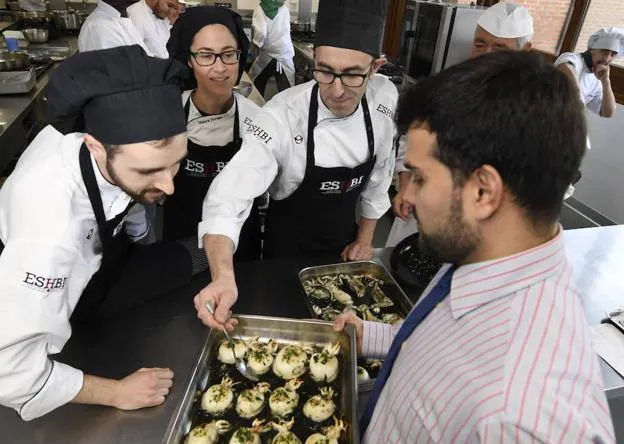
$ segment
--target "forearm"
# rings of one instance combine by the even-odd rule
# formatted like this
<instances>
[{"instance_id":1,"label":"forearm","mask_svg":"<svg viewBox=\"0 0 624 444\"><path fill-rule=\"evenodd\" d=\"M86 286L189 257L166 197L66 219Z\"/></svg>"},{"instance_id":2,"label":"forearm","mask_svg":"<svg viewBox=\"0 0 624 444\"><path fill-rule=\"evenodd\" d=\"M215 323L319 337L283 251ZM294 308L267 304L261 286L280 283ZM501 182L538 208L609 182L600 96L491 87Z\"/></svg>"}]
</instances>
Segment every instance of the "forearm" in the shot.
<instances>
[{"instance_id":1,"label":"forearm","mask_svg":"<svg viewBox=\"0 0 624 444\"><path fill-rule=\"evenodd\" d=\"M112 379L105 378L89 375L84 375L83 385L81 390L71 402L79 404L89 404L115 407L116 403L119 381Z\"/></svg>"},{"instance_id":2,"label":"forearm","mask_svg":"<svg viewBox=\"0 0 624 444\"><path fill-rule=\"evenodd\" d=\"M603 97L600 114L603 117L612 117L616 110L616 101L611 85L610 81L605 81L607 82L603 82Z\"/></svg>"},{"instance_id":3,"label":"forearm","mask_svg":"<svg viewBox=\"0 0 624 444\"><path fill-rule=\"evenodd\" d=\"M372 244L375 228L377 223L377 219L369 219L361 216L359 223L359 227L357 235L357 240L362 243Z\"/></svg>"},{"instance_id":4,"label":"forearm","mask_svg":"<svg viewBox=\"0 0 624 444\"><path fill-rule=\"evenodd\" d=\"M212 278L214 280L221 278L234 278L233 262L234 248L234 243L229 237L222 235L215 235L207 234L203 236L203 245L207 256Z\"/></svg>"}]
</instances>

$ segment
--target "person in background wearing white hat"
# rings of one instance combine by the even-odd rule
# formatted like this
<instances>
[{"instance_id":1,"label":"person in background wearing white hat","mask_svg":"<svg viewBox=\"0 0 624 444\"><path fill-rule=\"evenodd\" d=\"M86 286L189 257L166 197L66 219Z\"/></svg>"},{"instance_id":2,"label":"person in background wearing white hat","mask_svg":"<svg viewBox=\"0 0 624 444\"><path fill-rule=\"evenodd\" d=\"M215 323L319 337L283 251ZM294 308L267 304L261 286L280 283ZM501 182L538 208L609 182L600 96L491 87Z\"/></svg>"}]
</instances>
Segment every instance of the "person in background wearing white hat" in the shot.
<instances>
[{"instance_id":1,"label":"person in background wearing white hat","mask_svg":"<svg viewBox=\"0 0 624 444\"><path fill-rule=\"evenodd\" d=\"M534 30L532 17L526 7L510 3L497 3L485 11L478 19L474 37L471 57L475 57L490 52L504 50L530 50L532 47L532 38Z\"/></svg>"},{"instance_id":2,"label":"person in background wearing white hat","mask_svg":"<svg viewBox=\"0 0 624 444\"><path fill-rule=\"evenodd\" d=\"M576 86L586 107L602 117L612 117L616 109L616 102L610 80L610 65L616 57L624 55L624 30L616 27L603 28L591 35L588 42L588 50L582 53L567 53L561 54L554 64L571 78Z\"/></svg>"},{"instance_id":3,"label":"person in background wearing white hat","mask_svg":"<svg viewBox=\"0 0 624 444\"><path fill-rule=\"evenodd\" d=\"M471 54L471 58L495 51L508 50L532 50L532 38L534 31L532 16L526 7L510 3L497 3L483 12L477 22ZM399 190L393 201L393 211L396 217L386 242L386 247L395 247L400 241L417 232L418 228L413 216L412 208L405 201L405 190L409 181L409 171L404 165L404 159L407 147L406 137L402 136L399 140L395 168L395 172L399 177Z\"/></svg>"}]
</instances>

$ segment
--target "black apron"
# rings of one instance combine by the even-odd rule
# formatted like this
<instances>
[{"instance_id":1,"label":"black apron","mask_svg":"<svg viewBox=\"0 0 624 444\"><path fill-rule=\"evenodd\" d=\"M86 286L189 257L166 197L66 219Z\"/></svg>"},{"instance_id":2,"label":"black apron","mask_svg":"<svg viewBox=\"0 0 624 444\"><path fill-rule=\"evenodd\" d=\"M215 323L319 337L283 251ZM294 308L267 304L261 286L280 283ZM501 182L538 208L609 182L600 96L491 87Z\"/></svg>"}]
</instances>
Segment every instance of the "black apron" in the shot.
<instances>
[{"instance_id":1,"label":"black apron","mask_svg":"<svg viewBox=\"0 0 624 444\"><path fill-rule=\"evenodd\" d=\"M123 229L123 220L134 203L131 201L125 210L111 220L106 220L101 197L88 148L83 144L80 149L79 158L81 173L95 217L102 246L102 258L100 268L92 277L84 290L72 316L76 317L86 310L93 311L104 302L110 289L119 279L122 275L131 244L130 240Z\"/></svg>"},{"instance_id":2,"label":"black apron","mask_svg":"<svg viewBox=\"0 0 624 444\"><path fill-rule=\"evenodd\" d=\"M242 144L239 127L239 113L237 103L234 120L233 140L224 146L205 146L197 144L189 139L187 147L188 153L178 173L174 179L175 193L166 199L164 206L164 228L163 237L165 241L173 241L197 236L197 228L202 216L202 203L213 180L240 149ZM235 255L235 260L248 260L259 259L261 246L260 221L257 202L254 202L250 215L242 228L237 251ZM188 121L190 107L191 95L185 103L185 114Z\"/></svg>"},{"instance_id":3,"label":"black apron","mask_svg":"<svg viewBox=\"0 0 624 444\"><path fill-rule=\"evenodd\" d=\"M355 222L355 211L358 200L369 178L375 164L373 128L366 97L361 98L367 136L369 157L365 162L352 168L344 167L324 168L315 165L315 153L314 130L317 124L318 106L318 84L312 88L308 125L306 171L302 182L293 194L282 200L270 200L264 236L263 257L267 258L335 254L340 254L345 247L354 241L357 233L357 226Z\"/></svg>"}]
</instances>

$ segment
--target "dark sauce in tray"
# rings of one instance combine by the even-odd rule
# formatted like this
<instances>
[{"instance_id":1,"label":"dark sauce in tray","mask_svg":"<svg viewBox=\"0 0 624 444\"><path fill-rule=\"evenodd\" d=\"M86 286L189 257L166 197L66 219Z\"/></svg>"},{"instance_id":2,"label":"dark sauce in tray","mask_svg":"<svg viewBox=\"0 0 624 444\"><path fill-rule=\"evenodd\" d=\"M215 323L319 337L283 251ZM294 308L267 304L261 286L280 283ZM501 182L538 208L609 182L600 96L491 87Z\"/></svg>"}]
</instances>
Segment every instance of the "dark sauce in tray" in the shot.
<instances>
[{"instance_id":1,"label":"dark sauce in tray","mask_svg":"<svg viewBox=\"0 0 624 444\"><path fill-rule=\"evenodd\" d=\"M384 307L380 307L378 312L371 310L375 316L381 320L381 316L385 314L396 314L402 317L406 316L405 309L398 304L399 292L394 284L379 280L381 289L385 296L394 302L394 306ZM339 283L338 288L350 295L353 301L353 306L367 305L370 309L375 303L372 294L372 286L368 285L373 281L367 279L366 291L362 297L358 297L356 293L346 283ZM312 305L315 305L323 310L327 308L332 308L341 312L348 306L332 299L317 299L306 295ZM315 317L328 321L332 321L334 317L323 314L319 315L312 313Z\"/></svg>"},{"instance_id":2,"label":"dark sauce in tray","mask_svg":"<svg viewBox=\"0 0 624 444\"><path fill-rule=\"evenodd\" d=\"M286 422L294 416L295 421L293 426L290 430L304 443L308 437L317 432L323 433L325 427L334 425L333 416L345 422L347 428L351 426L343 414L341 379L343 369L344 357L342 350L337 356L340 365L338 377L332 383L318 383L311 379L308 366L306 373L298 378L304 382L297 391L299 395L299 402L293 414L281 419ZM279 422L280 418L274 417L271 412L269 405L270 392L265 394L265 404L261 413L255 417L249 419L241 418L236 411L236 404L238 397L243 390L254 388L257 384L245 378L239 373L234 364L224 364L217 359L215 352L215 357L209 368L209 378L205 390L211 386L220 383L225 376L229 376L236 383L232 388L234 395L234 399L230 408L220 416L212 415L201 409L201 398L203 393L198 390L191 410L194 412L191 430L196 426L218 420L227 420L232 426L231 430L220 436L219 443L227 443L239 427L251 427L255 419L265 420L265 424L272 421ZM303 406L311 397L320 394L321 387L332 387L335 393L333 398L336 408L334 415L324 422L316 423L303 415ZM284 386L287 381L275 375L271 368L268 372L260 376L260 382L270 383L271 391ZM272 429L268 432L259 434L262 443L269 443L279 433ZM340 443L346 443L348 430L341 433ZM321 351L322 347L314 346L314 352ZM281 349L288 344L279 344Z\"/></svg>"}]
</instances>

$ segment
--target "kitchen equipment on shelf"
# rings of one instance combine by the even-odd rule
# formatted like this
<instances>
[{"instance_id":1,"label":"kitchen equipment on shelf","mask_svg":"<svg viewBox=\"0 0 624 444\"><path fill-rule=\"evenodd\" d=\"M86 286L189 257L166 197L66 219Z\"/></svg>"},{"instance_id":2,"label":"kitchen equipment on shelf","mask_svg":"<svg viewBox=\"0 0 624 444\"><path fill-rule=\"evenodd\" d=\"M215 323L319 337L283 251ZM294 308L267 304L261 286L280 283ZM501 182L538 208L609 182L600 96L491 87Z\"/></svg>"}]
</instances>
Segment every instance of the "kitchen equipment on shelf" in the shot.
<instances>
[{"instance_id":1,"label":"kitchen equipment on shelf","mask_svg":"<svg viewBox=\"0 0 624 444\"><path fill-rule=\"evenodd\" d=\"M27 53L23 52L14 52L0 51L0 71L17 71L26 70L30 67L30 63L29 58Z\"/></svg>"},{"instance_id":2,"label":"kitchen equipment on shelf","mask_svg":"<svg viewBox=\"0 0 624 444\"><path fill-rule=\"evenodd\" d=\"M0 95L13 94L19 94L28 93L34 86L36 82L36 74L34 66L24 71L4 71L0 72Z\"/></svg>"},{"instance_id":3,"label":"kitchen equipment on shelf","mask_svg":"<svg viewBox=\"0 0 624 444\"><path fill-rule=\"evenodd\" d=\"M49 33L48 29L38 28L29 28L21 30L26 38L30 43L44 43L48 41L49 37Z\"/></svg>"},{"instance_id":4,"label":"kitchen equipment on shelf","mask_svg":"<svg viewBox=\"0 0 624 444\"><path fill-rule=\"evenodd\" d=\"M59 31L64 32L69 32L78 31L82 25L88 14L86 11L81 11L81 13L75 10L71 9L65 10L57 10L51 11L52 20L55 26Z\"/></svg>"}]
</instances>

